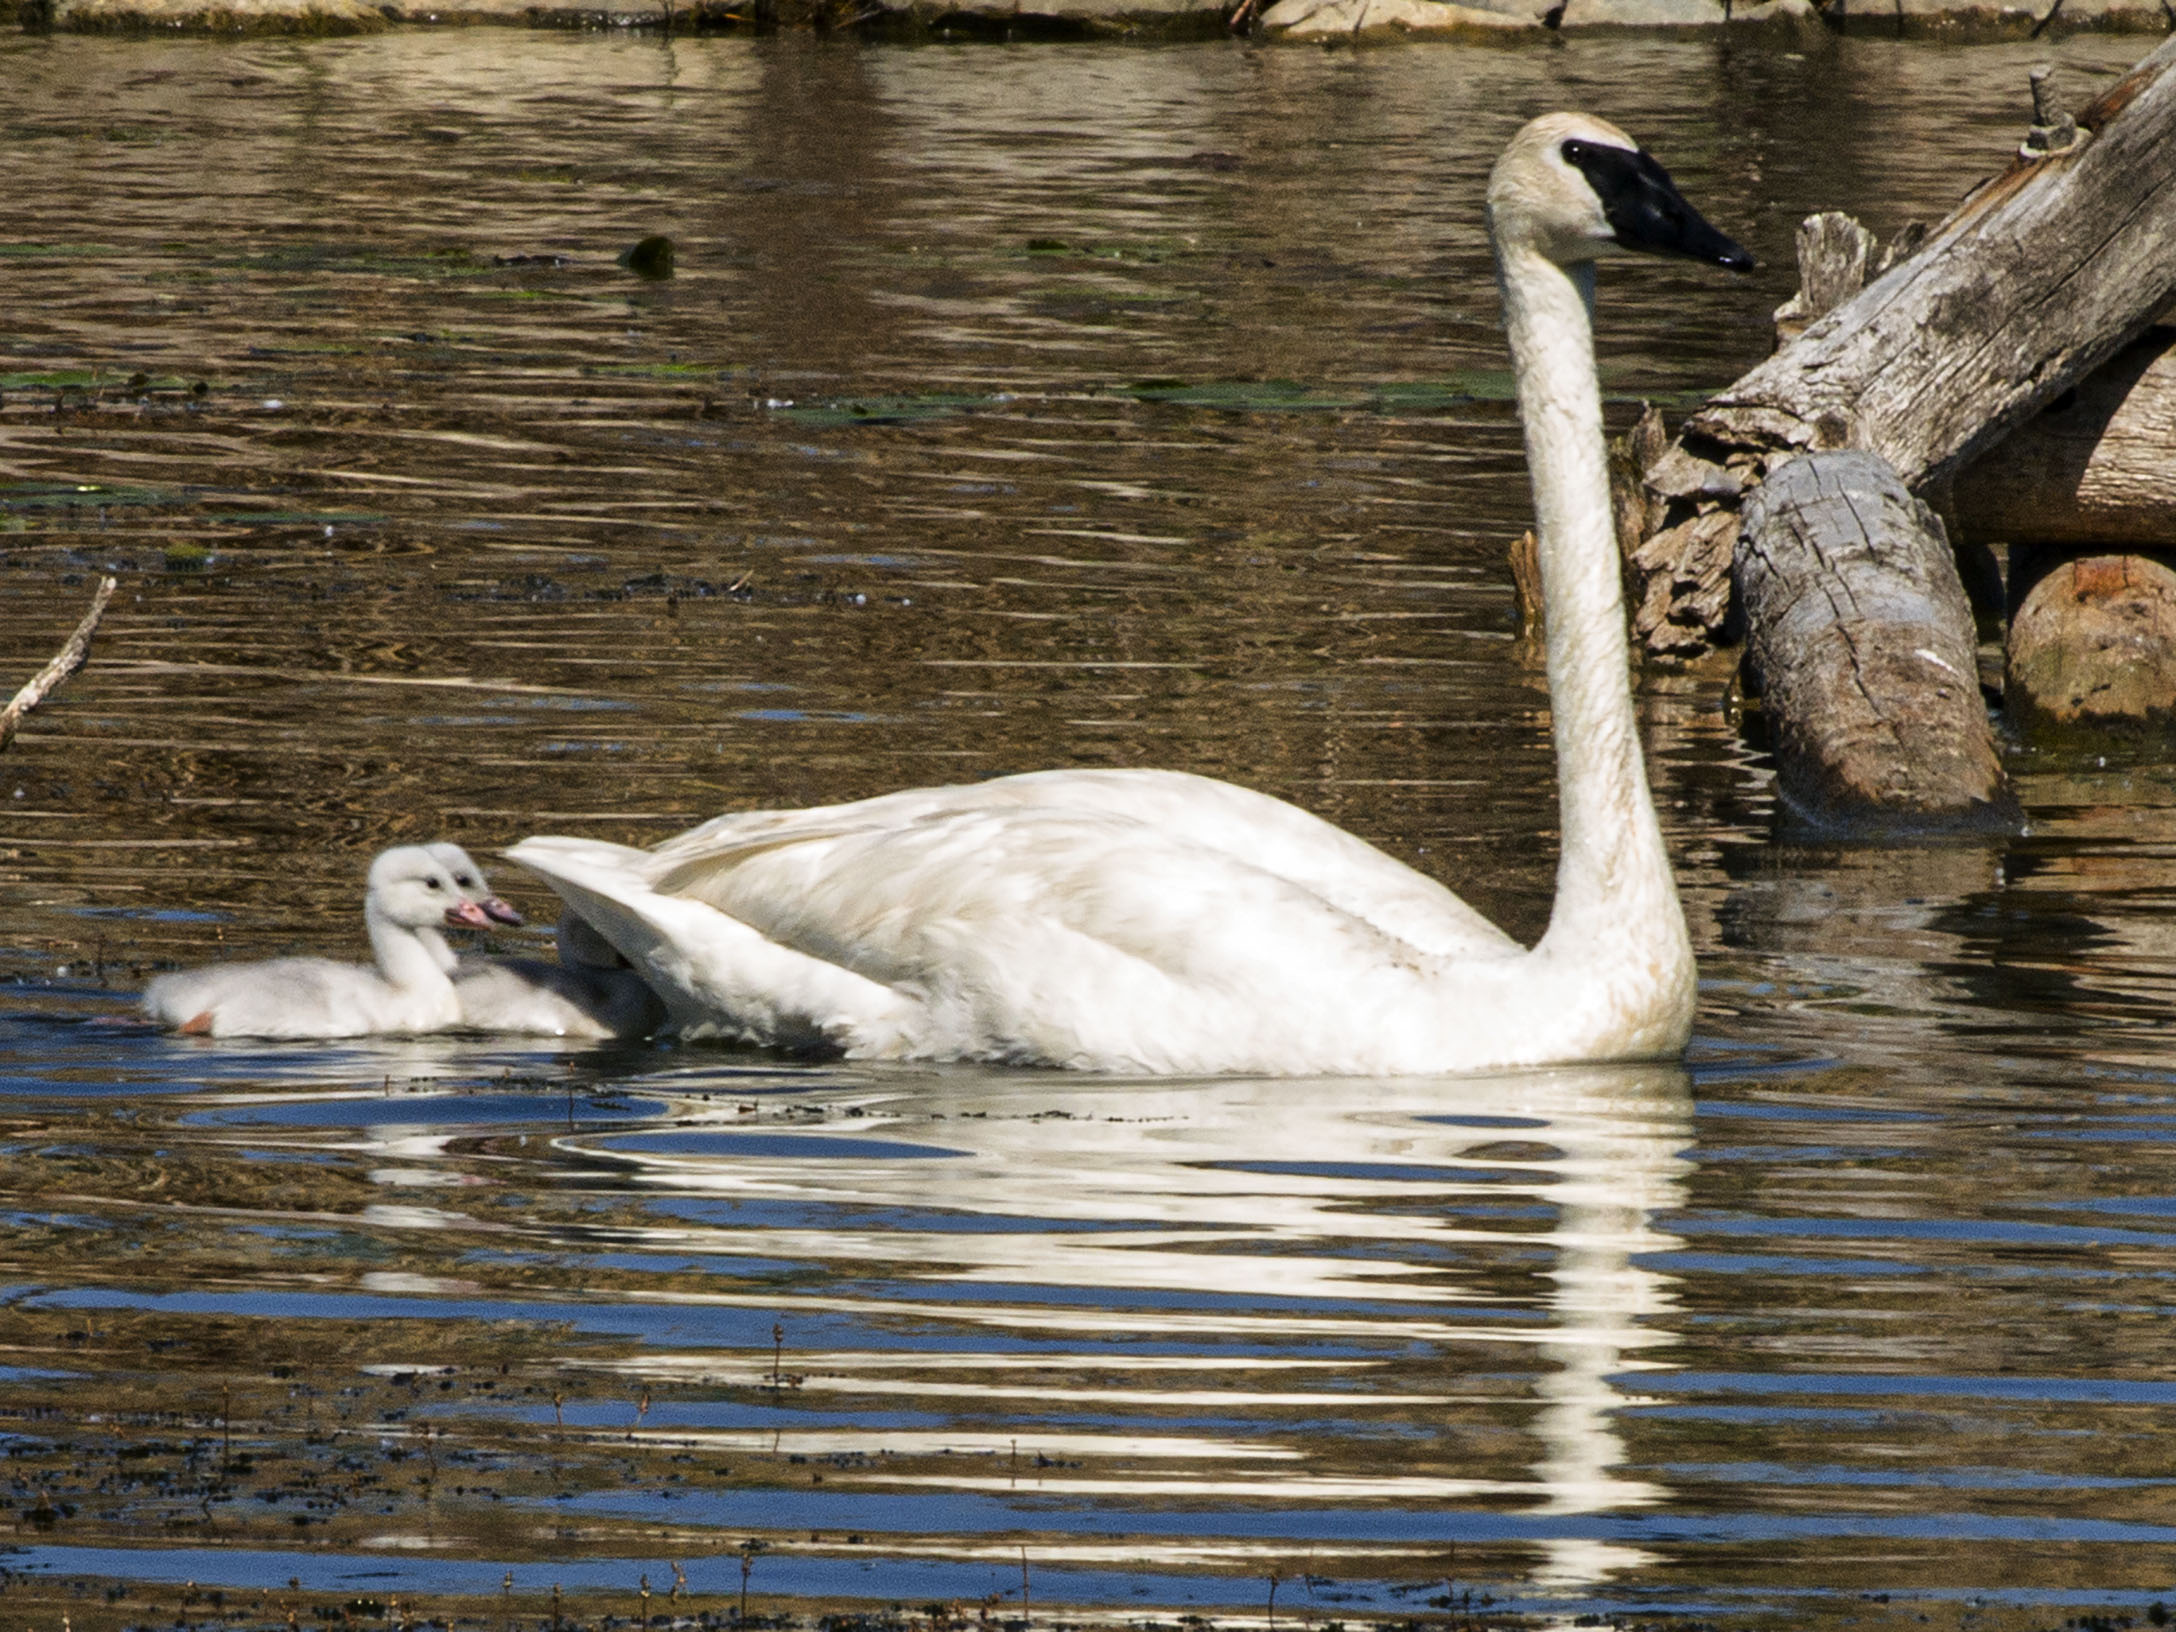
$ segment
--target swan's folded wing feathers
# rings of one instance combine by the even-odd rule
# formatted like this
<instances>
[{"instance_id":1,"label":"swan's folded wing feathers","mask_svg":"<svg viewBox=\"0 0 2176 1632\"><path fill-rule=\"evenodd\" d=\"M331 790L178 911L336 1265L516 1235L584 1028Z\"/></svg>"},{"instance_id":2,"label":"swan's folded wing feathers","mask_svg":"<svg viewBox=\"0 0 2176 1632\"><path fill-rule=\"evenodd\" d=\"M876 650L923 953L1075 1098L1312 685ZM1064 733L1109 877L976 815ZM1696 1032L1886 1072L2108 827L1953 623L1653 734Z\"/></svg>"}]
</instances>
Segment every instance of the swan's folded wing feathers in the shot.
<instances>
[{"instance_id":1,"label":"swan's folded wing feathers","mask_svg":"<svg viewBox=\"0 0 2176 1632\"><path fill-rule=\"evenodd\" d=\"M537 873L628 956L665 1001L680 1031L790 1046L827 1045L859 1057L977 1059L1147 1071L1288 1070L1319 1057L1324 1036L1350 1039L1340 1058L1401 1062L1434 1057L1436 1029L1468 1023L1429 998L1441 960L1278 874L1122 814L999 803L841 831L840 810L797 839L748 831L699 862L573 839L529 839L507 854Z\"/></svg>"},{"instance_id":2,"label":"swan's folded wing feathers","mask_svg":"<svg viewBox=\"0 0 2176 1632\"><path fill-rule=\"evenodd\" d=\"M659 863L652 853L590 840L538 836L520 842L506 856L543 878L570 907L617 948L664 1003L674 1026L686 1035L723 1037L786 1048L831 1047L868 1054L898 1052L895 1045L909 1008L888 990L850 972L770 941L758 930L700 900L655 890L651 878Z\"/></svg>"},{"instance_id":3,"label":"swan's folded wing feathers","mask_svg":"<svg viewBox=\"0 0 2176 1632\"><path fill-rule=\"evenodd\" d=\"M1023 774L976 784L909 790L858 802L792 811L745 812L717 819L657 846L651 883L662 892L704 894L706 880L730 871L761 851L800 842L908 832L923 823L981 812L1069 812L1138 822L1159 841L1181 841L1280 877L1430 955L1468 957L1514 956L1519 945L1437 882L1300 808L1258 792L1186 773L1146 770L1071 770Z\"/></svg>"},{"instance_id":4,"label":"swan's folded wing feathers","mask_svg":"<svg viewBox=\"0 0 2176 1632\"><path fill-rule=\"evenodd\" d=\"M1096 812L1014 809L953 812L896 829L761 847L689 885L691 895L774 945L847 970L912 1002L914 1013L899 1048L924 1057L1000 1059L1115 1069L1274 1069L1326 1026L1376 1023L1352 1010L1356 987L1380 994L1384 1013L1410 1012L1433 959L1281 877L1126 819Z\"/></svg>"},{"instance_id":5,"label":"swan's folded wing feathers","mask_svg":"<svg viewBox=\"0 0 2176 1632\"><path fill-rule=\"evenodd\" d=\"M671 873L676 893L704 902L780 944L893 986L915 988L988 979L1008 983L1037 972L1012 966L1024 943L1046 935L1087 939L1186 982L1231 979L1251 964L1362 957L1372 964L1424 961L1421 953L1279 875L1125 818L1091 810L970 810L927 816L906 826L755 845L733 851L706 869L685 865Z\"/></svg>"},{"instance_id":6,"label":"swan's folded wing feathers","mask_svg":"<svg viewBox=\"0 0 2176 1632\"><path fill-rule=\"evenodd\" d=\"M662 858L693 859L778 835L814 836L827 831L894 825L944 810L970 807L984 801L983 790L998 786L997 782L908 789L856 801L793 809L764 809L724 814L658 843L652 852Z\"/></svg>"},{"instance_id":7,"label":"swan's folded wing feathers","mask_svg":"<svg viewBox=\"0 0 2176 1632\"><path fill-rule=\"evenodd\" d=\"M977 1058L1123 1069L1284 1069L1324 1035L1379 1037L1387 1060L1400 1032L1445 1021L1423 988L1445 950L1492 965L1516 949L1438 886L1289 805L1184 776L1059 773L712 824L703 842L671 841L651 853L576 839L530 839L507 854L538 873L642 970L683 1032L797 1046L824 1043L862 1057ZM1416 898L1414 936L1392 933L1399 901ZM1328 879L1324 891L1288 872Z\"/></svg>"},{"instance_id":8,"label":"swan's folded wing feathers","mask_svg":"<svg viewBox=\"0 0 2176 1632\"><path fill-rule=\"evenodd\" d=\"M1471 958L1515 954L1518 944L1442 885L1362 840L1292 804L1240 786L1185 773L1113 770L1042 773L1069 783L1068 797L1128 813L1162 831L1223 853L1284 878L1427 953ZM1038 776L1005 779L1031 785Z\"/></svg>"}]
</instances>

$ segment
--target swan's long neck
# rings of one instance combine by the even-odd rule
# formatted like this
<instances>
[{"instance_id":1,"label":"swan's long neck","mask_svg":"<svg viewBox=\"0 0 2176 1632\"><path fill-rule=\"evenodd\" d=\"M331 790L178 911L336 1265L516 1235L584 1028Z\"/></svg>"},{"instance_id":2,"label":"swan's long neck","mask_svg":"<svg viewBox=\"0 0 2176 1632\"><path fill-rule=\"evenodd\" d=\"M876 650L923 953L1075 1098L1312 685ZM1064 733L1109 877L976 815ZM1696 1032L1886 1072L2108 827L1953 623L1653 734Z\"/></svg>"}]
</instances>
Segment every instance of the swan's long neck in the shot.
<instances>
[{"instance_id":1,"label":"swan's long neck","mask_svg":"<svg viewBox=\"0 0 2176 1632\"><path fill-rule=\"evenodd\" d=\"M1593 264L1560 265L1529 248L1499 246L1499 265L1536 507L1547 638L1547 665L1558 773L1562 845L1554 909L1540 951L1583 964L1632 956L1668 985L1689 992L1692 964L1682 914L1647 781L1632 698L1618 547L1615 538L1592 329Z\"/></svg>"}]
</instances>

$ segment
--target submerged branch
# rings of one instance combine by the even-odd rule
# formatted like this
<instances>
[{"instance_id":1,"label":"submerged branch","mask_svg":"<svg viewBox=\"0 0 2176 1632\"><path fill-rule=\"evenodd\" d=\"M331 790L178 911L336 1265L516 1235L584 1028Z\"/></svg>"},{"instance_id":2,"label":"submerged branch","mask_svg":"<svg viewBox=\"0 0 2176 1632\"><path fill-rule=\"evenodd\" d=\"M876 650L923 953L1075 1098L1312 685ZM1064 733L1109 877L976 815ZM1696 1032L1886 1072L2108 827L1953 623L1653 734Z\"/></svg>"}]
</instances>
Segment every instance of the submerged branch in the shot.
<instances>
[{"instance_id":1,"label":"submerged branch","mask_svg":"<svg viewBox=\"0 0 2176 1632\"><path fill-rule=\"evenodd\" d=\"M4 750L13 739L22 719L87 662L92 638L116 586L116 578L103 577L89 609L59 653L0 711L0 750Z\"/></svg>"}]
</instances>

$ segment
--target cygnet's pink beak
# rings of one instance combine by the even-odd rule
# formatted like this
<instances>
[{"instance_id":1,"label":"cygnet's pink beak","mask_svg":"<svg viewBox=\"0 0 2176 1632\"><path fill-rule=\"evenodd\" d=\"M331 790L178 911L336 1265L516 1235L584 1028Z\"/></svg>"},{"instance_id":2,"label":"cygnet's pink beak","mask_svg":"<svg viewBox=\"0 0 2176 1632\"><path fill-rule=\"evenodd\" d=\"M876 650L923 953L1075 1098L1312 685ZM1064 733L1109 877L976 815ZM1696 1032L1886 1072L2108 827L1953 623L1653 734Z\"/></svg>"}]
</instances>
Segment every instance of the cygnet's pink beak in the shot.
<instances>
[{"instance_id":1,"label":"cygnet's pink beak","mask_svg":"<svg viewBox=\"0 0 2176 1632\"><path fill-rule=\"evenodd\" d=\"M524 921L522 915L505 900L494 895L486 898L478 903L482 911L495 923L507 926L521 926Z\"/></svg>"},{"instance_id":2,"label":"cygnet's pink beak","mask_svg":"<svg viewBox=\"0 0 2176 1632\"><path fill-rule=\"evenodd\" d=\"M482 929L491 928L493 920L482 906L473 901L463 900L448 907L443 915L446 926Z\"/></svg>"}]
</instances>

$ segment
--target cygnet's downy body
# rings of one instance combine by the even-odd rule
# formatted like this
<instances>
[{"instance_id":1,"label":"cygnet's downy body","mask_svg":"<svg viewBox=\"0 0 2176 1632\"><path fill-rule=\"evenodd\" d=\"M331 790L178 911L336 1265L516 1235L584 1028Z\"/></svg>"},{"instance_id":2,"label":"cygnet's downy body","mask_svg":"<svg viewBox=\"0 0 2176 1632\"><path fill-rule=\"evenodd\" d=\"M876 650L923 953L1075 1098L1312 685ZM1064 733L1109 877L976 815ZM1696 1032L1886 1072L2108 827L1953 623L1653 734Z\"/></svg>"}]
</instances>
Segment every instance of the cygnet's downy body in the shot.
<instances>
[{"instance_id":1,"label":"cygnet's downy body","mask_svg":"<svg viewBox=\"0 0 2176 1632\"><path fill-rule=\"evenodd\" d=\"M382 852L371 864L366 892L365 918L376 962L374 967L308 956L210 966L158 976L144 989L143 1008L153 1020L184 1033L217 1037L324 1039L374 1035L410 1035L451 1029L462 1022L451 973L457 958L443 936L444 928L488 928L493 920L478 900L455 880L456 868L441 851L461 852L454 846L402 846Z\"/></svg>"}]
</instances>

